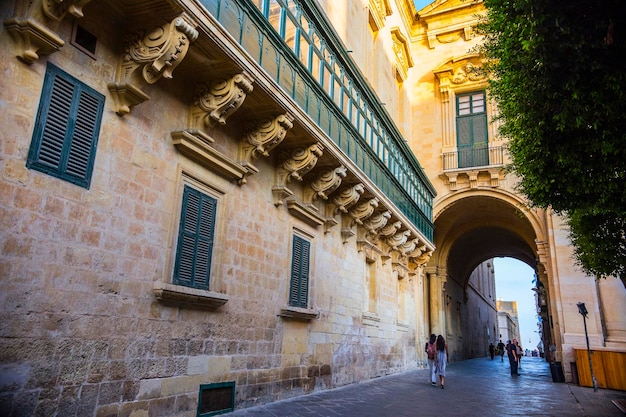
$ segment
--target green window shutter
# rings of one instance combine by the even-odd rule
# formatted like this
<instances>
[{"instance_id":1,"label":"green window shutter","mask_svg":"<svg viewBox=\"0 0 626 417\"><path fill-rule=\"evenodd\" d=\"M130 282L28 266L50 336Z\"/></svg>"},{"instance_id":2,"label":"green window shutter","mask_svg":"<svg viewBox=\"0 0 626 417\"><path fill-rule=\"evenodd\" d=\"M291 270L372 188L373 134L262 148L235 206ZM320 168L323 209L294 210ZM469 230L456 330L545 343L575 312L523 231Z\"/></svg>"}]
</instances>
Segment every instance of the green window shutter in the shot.
<instances>
[{"instance_id":1,"label":"green window shutter","mask_svg":"<svg viewBox=\"0 0 626 417\"><path fill-rule=\"evenodd\" d=\"M32 141L26 166L86 188L90 186L104 104L104 96L52 65L48 64Z\"/></svg>"},{"instance_id":2,"label":"green window shutter","mask_svg":"<svg viewBox=\"0 0 626 417\"><path fill-rule=\"evenodd\" d=\"M289 305L296 307L307 308L308 304L309 269L310 247L310 242L298 236L293 236L293 241L292 262L289 301Z\"/></svg>"},{"instance_id":3,"label":"green window shutter","mask_svg":"<svg viewBox=\"0 0 626 417\"><path fill-rule=\"evenodd\" d=\"M200 192L186 185L184 190L175 267L174 274L174 284L209 290L209 283L217 200Z\"/></svg>"},{"instance_id":4,"label":"green window shutter","mask_svg":"<svg viewBox=\"0 0 626 417\"><path fill-rule=\"evenodd\" d=\"M487 117L485 99L485 93L481 91L457 96L457 116L456 120L457 130L458 166L460 168L478 166L484 166L489 164L488 157Z\"/></svg>"}]
</instances>

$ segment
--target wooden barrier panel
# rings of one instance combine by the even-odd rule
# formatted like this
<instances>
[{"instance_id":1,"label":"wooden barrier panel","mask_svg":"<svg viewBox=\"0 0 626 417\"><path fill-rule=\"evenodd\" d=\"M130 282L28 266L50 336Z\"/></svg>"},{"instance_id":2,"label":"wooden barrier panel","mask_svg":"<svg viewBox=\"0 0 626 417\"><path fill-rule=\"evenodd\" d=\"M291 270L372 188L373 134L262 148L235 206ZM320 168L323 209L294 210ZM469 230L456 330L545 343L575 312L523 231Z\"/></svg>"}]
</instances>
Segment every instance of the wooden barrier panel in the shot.
<instances>
[{"instance_id":1,"label":"wooden barrier panel","mask_svg":"<svg viewBox=\"0 0 626 417\"><path fill-rule=\"evenodd\" d=\"M626 352L603 350L591 350L591 360L596 381L598 388L605 388L626 391ZM580 386L593 387L587 351L586 349L574 349L579 382Z\"/></svg>"}]
</instances>

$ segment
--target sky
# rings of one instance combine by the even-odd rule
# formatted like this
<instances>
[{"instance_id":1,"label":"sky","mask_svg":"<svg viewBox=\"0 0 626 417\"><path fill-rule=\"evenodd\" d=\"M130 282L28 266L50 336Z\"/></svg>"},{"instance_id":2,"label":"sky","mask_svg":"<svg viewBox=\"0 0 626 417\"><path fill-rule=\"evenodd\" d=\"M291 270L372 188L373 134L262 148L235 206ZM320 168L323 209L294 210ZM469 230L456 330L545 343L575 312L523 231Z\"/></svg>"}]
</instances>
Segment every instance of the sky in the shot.
<instances>
[{"instance_id":1,"label":"sky","mask_svg":"<svg viewBox=\"0 0 626 417\"><path fill-rule=\"evenodd\" d=\"M494 258L496 289L496 298L505 301L517 301L518 307L518 314L520 325L520 343L523 349L527 349L534 350L539 342L539 338L537 324L537 317L534 293L531 289L535 286L533 282L534 278L534 270L526 264L513 258Z\"/></svg>"},{"instance_id":2,"label":"sky","mask_svg":"<svg viewBox=\"0 0 626 417\"><path fill-rule=\"evenodd\" d=\"M419 11L426 6L435 1L436 0L414 0L414 3L417 11Z\"/></svg>"}]
</instances>

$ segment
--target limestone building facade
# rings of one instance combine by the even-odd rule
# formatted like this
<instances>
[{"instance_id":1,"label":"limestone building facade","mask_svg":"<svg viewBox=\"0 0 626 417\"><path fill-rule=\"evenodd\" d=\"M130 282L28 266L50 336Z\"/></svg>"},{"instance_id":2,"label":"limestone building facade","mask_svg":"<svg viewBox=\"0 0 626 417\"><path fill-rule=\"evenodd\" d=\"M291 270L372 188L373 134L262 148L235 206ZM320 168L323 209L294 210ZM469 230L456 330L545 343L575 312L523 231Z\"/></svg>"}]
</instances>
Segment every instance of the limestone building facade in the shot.
<instances>
[{"instance_id":1,"label":"limestone building facade","mask_svg":"<svg viewBox=\"0 0 626 417\"><path fill-rule=\"evenodd\" d=\"M0 410L7 415L121 416L136 415L202 416L273 401L424 366L423 343L431 332L446 335L454 360L484 355L497 325L492 257L513 256L536 268L545 302L544 341L555 343L564 363L582 339L582 323L571 303L585 301L591 313L589 324L593 346L625 346L624 291L617 281L595 282L574 269L563 223L549 212L527 210L514 190L515 179L505 172L505 141L487 120L496 111L485 93L486 80L471 70L481 64L471 48L479 41L471 31L482 1L439 0L419 12L409 0L175 0L27 1L2 1L0 112L0 265L2 325L0 335Z\"/></svg>"}]
</instances>

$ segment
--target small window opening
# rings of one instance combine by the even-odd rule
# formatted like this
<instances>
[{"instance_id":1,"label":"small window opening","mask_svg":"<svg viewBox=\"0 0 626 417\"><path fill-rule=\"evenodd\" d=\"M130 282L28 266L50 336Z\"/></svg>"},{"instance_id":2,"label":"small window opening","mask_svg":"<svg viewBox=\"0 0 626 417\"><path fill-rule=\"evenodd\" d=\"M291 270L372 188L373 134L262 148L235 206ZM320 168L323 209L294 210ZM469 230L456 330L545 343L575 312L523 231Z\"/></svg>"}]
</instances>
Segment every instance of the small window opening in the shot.
<instances>
[{"instance_id":1,"label":"small window opening","mask_svg":"<svg viewBox=\"0 0 626 417\"><path fill-rule=\"evenodd\" d=\"M85 53L91 57L95 59L96 55L95 56L97 41L97 37L78 24L75 24L73 36L72 44Z\"/></svg>"},{"instance_id":2,"label":"small window opening","mask_svg":"<svg viewBox=\"0 0 626 417\"><path fill-rule=\"evenodd\" d=\"M226 382L200 385L198 410L197 417L207 417L234 411L235 380L234 381Z\"/></svg>"}]
</instances>

